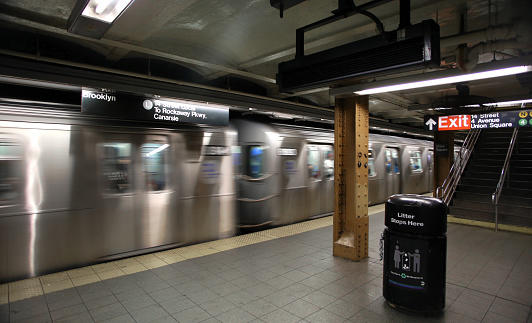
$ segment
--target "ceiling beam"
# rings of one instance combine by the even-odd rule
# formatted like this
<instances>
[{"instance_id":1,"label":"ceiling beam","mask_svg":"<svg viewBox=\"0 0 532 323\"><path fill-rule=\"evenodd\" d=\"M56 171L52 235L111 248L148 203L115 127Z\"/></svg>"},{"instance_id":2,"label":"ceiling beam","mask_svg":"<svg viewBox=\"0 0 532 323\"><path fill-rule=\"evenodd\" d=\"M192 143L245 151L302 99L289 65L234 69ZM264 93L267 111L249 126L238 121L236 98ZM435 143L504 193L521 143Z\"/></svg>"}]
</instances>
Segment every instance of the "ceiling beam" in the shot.
<instances>
[{"instance_id":1,"label":"ceiling beam","mask_svg":"<svg viewBox=\"0 0 532 323\"><path fill-rule=\"evenodd\" d=\"M9 23L24 26L41 30L57 35L69 38L73 40L79 40L93 43L140 53L172 61L181 64L188 64L206 68L215 71L222 71L228 74L238 75L246 78L258 80L263 82L275 84L276 80L272 78L245 71L239 69L211 63L181 56L136 45L108 39L95 39L71 33L63 29L31 21L24 18L14 17L0 13L0 19Z\"/></svg>"},{"instance_id":2,"label":"ceiling beam","mask_svg":"<svg viewBox=\"0 0 532 323\"><path fill-rule=\"evenodd\" d=\"M133 44L140 44L162 28L169 21L179 15L190 6L201 0L182 0L178 1L172 0L158 0L156 5L151 1L134 1L127 9L127 14L122 15L110 28L105 34L105 38L116 40ZM130 51L126 49L118 48L114 48L106 58L116 61L127 55Z\"/></svg>"},{"instance_id":3,"label":"ceiling beam","mask_svg":"<svg viewBox=\"0 0 532 323\"><path fill-rule=\"evenodd\" d=\"M305 43L305 50L310 50L319 48L346 40L354 40L363 35L370 34L375 34L375 25L372 23L365 23L355 27L350 27L340 31L336 31L318 39L311 41ZM287 57L295 55L296 50L294 46L247 61L239 65L240 68L248 68L283 59ZM436 11L441 5L442 1L430 1L428 5L423 6L416 8L412 8L412 15L414 16L417 11L421 12L429 10L432 11ZM397 23L397 14L395 13L382 18L379 17L385 26ZM461 2L457 0L446 1L448 5L459 3Z\"/></svg>"}]
</instances>

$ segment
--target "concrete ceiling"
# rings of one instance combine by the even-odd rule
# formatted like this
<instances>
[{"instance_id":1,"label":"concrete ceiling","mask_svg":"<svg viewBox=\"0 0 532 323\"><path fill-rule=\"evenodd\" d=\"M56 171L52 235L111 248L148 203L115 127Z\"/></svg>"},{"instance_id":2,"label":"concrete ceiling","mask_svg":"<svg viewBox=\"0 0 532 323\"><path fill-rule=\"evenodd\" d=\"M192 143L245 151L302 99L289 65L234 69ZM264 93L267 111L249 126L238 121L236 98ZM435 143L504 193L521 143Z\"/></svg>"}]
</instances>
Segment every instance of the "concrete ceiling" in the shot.
<instances>
[{"instance_id":1,"label":"concrete ceiling","mask_svg":"<svg viewBox=\"0 0 532 323\"><path fill-rule=\"evenodd\" d=\"M57 37L66 43L76 43L89 48L109 62L120 62L126 59L158 57L170 63L185 66L199 74L207 81L229 75L237 75L266 88L267 95L278 98L288 97L279 93L274 81L278 63L293 58L295 51L295 29L329 16L331 11L337 8L337 0L308 0L286 11L283 18L279 18L279 11L271 7L268 0L136 0L113 24L101 40L92 40L68 34L66 24L77 0L1 0L0 7L1 28L20 28L29 33L43 33ZM480 63L495 59L502 60L517 56L529 55L532 51L531 2L526 0L411 0L411 22L416 23L426 19L433 19L439 23L441 31L443 68L455 68L457 48L460 44L472 47L480 43L491 45L477 47L469 55ZM423 112L407 110L410 105L430 103L449 95L457 95L453 85L431 89L407 91L371 96L370 113L376 117L407 125L421 126ZM314 52L377 34L375 26L367 17L356 15L306 34L306 53ZM514 76L506 79L474 82L470 84L471 94L493 97L530 96L530 87L517 81ZM386 30L395 30L399 22L399 1L391 1L370 10L384 23ZM322 106L328 106L332 103L328 90L298 95ZM354 1L358 5L363 4L367 1Z\"/></svg>"}]
</instances>

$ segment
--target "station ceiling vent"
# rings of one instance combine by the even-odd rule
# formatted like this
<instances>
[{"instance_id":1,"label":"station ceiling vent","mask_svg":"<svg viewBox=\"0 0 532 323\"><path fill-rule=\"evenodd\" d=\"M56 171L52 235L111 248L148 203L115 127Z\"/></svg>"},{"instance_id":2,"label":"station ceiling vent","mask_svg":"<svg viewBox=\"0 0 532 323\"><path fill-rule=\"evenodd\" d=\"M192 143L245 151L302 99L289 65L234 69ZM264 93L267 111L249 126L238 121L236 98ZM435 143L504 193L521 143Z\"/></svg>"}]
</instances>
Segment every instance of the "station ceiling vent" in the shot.
<instances>
[{"instance_id":1,"label":"station ceiling vent","mask_svg":"<svg viewBox=\"0 0 532 323\"><path fill-rule=\"evenodd\" d=\"M400 24L398 29L393 31L384 31L383 23L363 6L357 7L352 0L339 0L339 8L329 17L296 30L296 56L293 60L280 63L278 67L277 82L281 92L289 92L329 86L351 78L378 73L396 72L401 70L425 67L438 67L440 63L440 37L438 24L432 20L426 20L415 25L410 25L410 0L401 0L400 11ZM309 55L304 55L304 33L355 14L362 14L374 21L379 31L379 35L350 43Z\"/></svg>"}]
</instances>

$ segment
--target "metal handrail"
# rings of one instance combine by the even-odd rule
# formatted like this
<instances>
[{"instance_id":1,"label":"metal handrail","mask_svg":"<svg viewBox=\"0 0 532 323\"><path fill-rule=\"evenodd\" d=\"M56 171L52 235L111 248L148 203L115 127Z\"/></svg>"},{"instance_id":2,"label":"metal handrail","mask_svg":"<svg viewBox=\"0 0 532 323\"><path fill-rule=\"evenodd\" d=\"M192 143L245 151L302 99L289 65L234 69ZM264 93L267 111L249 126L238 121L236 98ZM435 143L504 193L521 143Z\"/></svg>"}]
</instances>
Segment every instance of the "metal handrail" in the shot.
<instances>
[{"instance_id":1,"label":"metal handrail","mask_svg":"<svg viewBox=\"0 0 532 323\"><path fill-rule=\"evenodd\" d=\"M508 149L503 167L502 166L500 177L494 193L492 195L492 203L495 208L495 231L498 231L498 205L503 186L508 173L508 169L513 151L515 144L517 138L518 128L515 128L513 132L511 140Z\"/></svg>"},{"instance_id":2,"label":"metal handrail","mask_svg":"<svg viewBox=\"0 0 532 323\"><path fill-rule=\"evenodd\" d=\"M457 186L460 181L462 174L467 164L478 139L480 135L481 131L480 129L471 129L468 133L461 147L458 155L459 159L453 163L448 175L442 185L437 188L436 192L436 196L440 198L443 202L449 205L451 199L455 192Z\"/></svg>"}]
</instances>

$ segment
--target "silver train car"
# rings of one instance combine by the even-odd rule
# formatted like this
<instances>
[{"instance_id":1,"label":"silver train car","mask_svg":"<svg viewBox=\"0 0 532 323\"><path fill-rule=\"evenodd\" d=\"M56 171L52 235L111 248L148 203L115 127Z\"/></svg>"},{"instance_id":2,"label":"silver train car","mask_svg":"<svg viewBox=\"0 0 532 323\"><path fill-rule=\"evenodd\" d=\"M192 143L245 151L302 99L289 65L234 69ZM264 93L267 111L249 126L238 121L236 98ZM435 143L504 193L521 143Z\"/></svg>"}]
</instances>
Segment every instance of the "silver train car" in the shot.
<instances>
[{"instance_id":1,"label":"silver train car","mask_svg":"<svg viewBox=\"0 0 532 323\"><path fill-rule=\"evenodd\" d=\"M213 128L191 128L175 130L113 124L100 119L92 120L74 113L61 114L43 113L30 108L25 114L21 107L16 114L7 109L0 109L0 281L4 282L197 242L223 238L237 234L239 229L287 224L334 212L334 160L332 131L266 124L243 120L234 120L229 127ZM370 203L380 203L389 195L400 192L421 193L431 191L432 154L430 142L385 136L371 135L370 170Z\"/></svg>"},{"instance_id":2,"label":"silver train car","mask_svg":"<svg viewBox=\"0 0 532 323\"><path fill-rule=\"evenodd\" d=\"M319 129L309 129L295 126L265 124L244 120L236 120L232 122L238 133L239 167L237 179L238 193L238 214L240 227L259 227L269 225L281 225L329 214L334 211L334 131ZM433 181L433 143L429 141L374 134L370 134L368 171L369 175L369 205L383 203L390 195L401 193L426 193L432 191Z\"/></svg>"}]
</instances>

